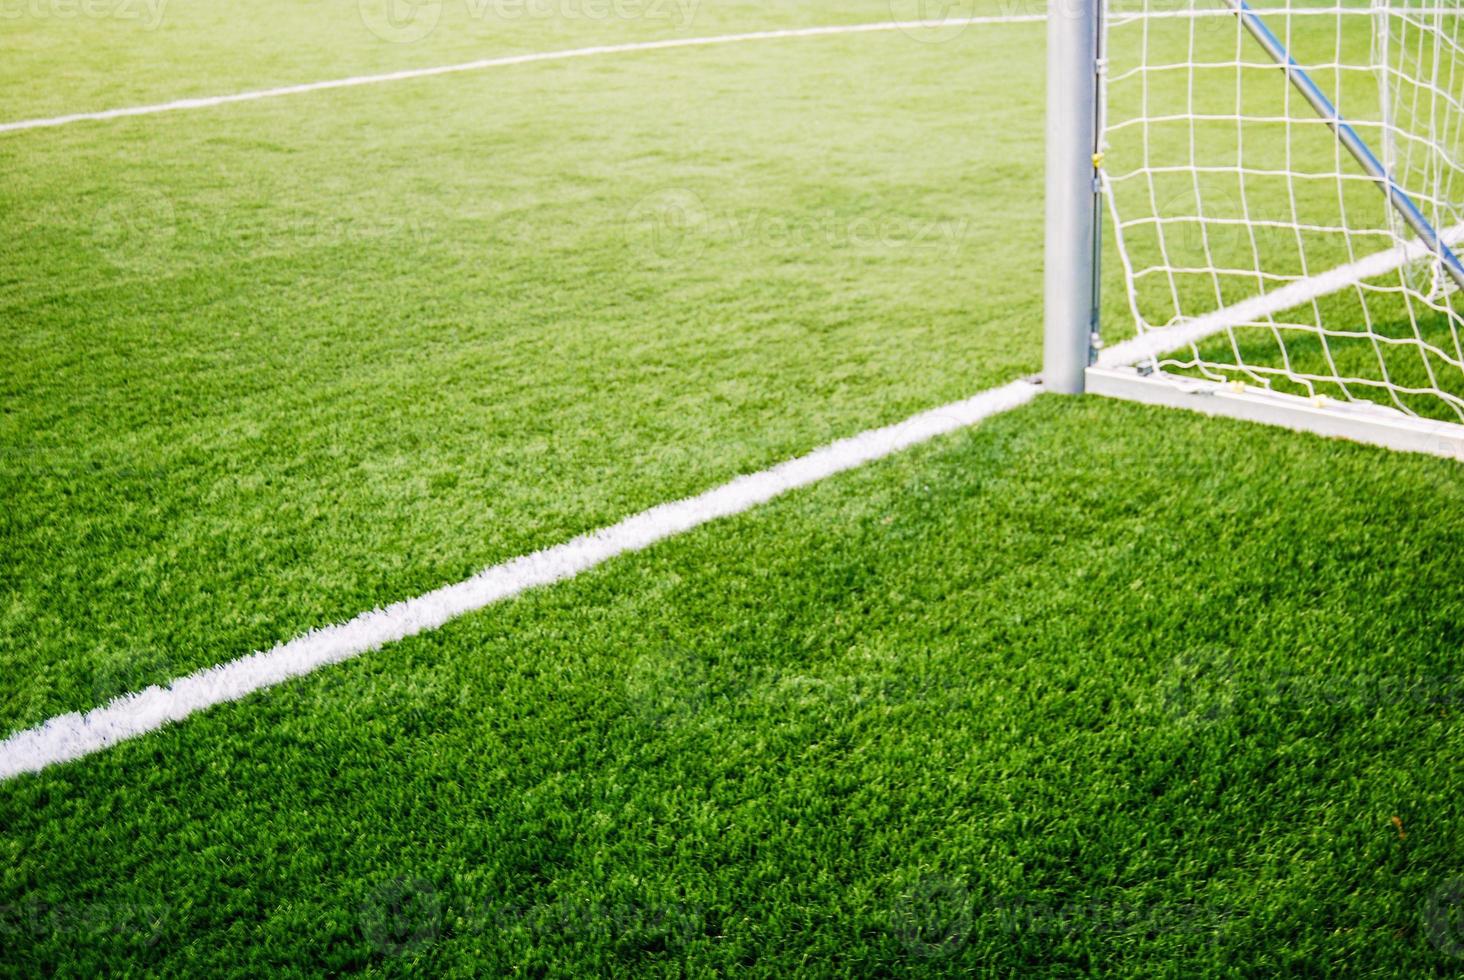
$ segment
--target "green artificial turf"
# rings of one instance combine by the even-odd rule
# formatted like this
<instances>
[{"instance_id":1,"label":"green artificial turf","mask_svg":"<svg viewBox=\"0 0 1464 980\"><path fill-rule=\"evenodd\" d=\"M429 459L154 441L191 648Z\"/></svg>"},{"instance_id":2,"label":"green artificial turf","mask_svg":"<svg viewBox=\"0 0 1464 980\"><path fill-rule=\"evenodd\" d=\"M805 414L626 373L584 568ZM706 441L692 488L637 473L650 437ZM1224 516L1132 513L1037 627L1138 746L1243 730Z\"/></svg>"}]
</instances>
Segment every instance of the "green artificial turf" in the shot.
<instances>
[{"instance_id":1,"label":"green artificial turf","mask_svg":"<svg viewBox=\"0 0 1464 980\"><path fill-rule=\"evenodd\" d=\"M0 901L8 972L264 973L362 969L388 974L926 975L1449 975L1461 967L1455 886L1464 873L1460 775L1464 594L1454 563L1464 532L1446 516L1464 504L1457 464L1114 402L1050 399L447 626L84 760L0 785Z\"/></svg>"},{"instance_id":2,"label":"green artificial turf","mask_svg":"<svg viewBox=\"0 0 1464 980\"><path fill-rule=\"evenodd\" d=\"M0 783L0 975L75 974L687 974L1448 975L1464 967L1459 709L1464 661L1459 465L1095 399L1038 404L403 642L66 766ZM830 442L1035 371L1039 364L1042 27L1026 25L766 42L534 65L0 136L0 736L291 638ZM171 1L155 28L46 1L0 30L0 121L581 45L941 14L915 3L697 3L692 15L520 15L444 0L436 30L408 44L371 33L372 3ZM1106 263L1105 324L1118 340L1130 321L1115 259ZM1030 4L970 3L947 13L1031 13Z\"/></svg>"},{"instance_id":3,"label":"green artificial turf","mask_svg":"<svg viewBox=\"0 0 1464 980\"><path fill-rule=\"evenodd\" d=\"M1039 364L1040 143L1040 27L1019 26L998 51L975 33L928 45L897 33L695 50L512 69L137 119L0 137L0 206L11 234L1 240L0 326L9 357L0 360L0 541L0 733L274 644L303 631L399 599L862 430L1035 371Z\"/></svg>"}]
</instances>

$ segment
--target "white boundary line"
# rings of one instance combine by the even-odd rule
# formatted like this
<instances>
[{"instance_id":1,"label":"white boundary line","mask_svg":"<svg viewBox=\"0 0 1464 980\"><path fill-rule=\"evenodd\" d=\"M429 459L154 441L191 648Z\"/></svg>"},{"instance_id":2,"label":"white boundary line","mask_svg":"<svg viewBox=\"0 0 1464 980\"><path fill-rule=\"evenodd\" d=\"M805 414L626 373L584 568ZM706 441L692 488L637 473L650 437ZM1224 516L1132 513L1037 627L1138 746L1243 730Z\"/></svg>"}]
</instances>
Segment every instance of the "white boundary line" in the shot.
<instances>
[{"instance_id":1,"label":"white boundary line","mask_svg":"<svg viewBox=\"0 0 1464 980\"><path fill-rule=\"evenodd\" d=\"M0 123L0 133L55 127L83 121L105 120L195 109L337 89L422 78L524 64L636 52L770 40L979 25L1027 23L1045 21L1045 14L1001 15L933 20L901 21L788 29L693 38L668 39L496 57L455 64L291 85L224 95L181 99L170 102Z\"/></svg>"},{"instance_id":2,"label":"white boundary line","mask_svg":"<svg viewBox=\"0 0 1464 980\"><path fill-rule=\"evenodd\" d=\"M1464 461L1464 425L1410 416L1393 408L1368 403L1308 398L1281 392L1241 387L1181 376L1143 375L1131 368L1090 368L1086 371L1086 390L1091 394L1192 411L1208 415L1238 419L1398 450Z\"/></svg>"},{"instance_id":3,"label":"white boundary line","mask_svg":"<svg viewBox=\"0 0 1464 980\"><path fill-rule=\"evenodd\" d=\"M1097 365L1103 368L1115 368L1152 360L1163 354L1189 344L1196 343L1230 328L1254 322L1338 291L1358 281L1385 275L1410 262L1431 256L1435 252L1419 241L1409 241L1307 279L1303 279L1175 326L1153 329L1101 352ZM1441 237L1450 247L1464 242L1464 223L1441 232Z\"/></svg>"},{"instance_id":4,"label":"white boundary line","mask_svg":"<svg viewBox=\"0 0 1464 980\"><path fill-rule=\"evenodd\" d=\"M300 636L278 646L190 674L164 688L155 686L117 698L89 712L60 715L0 741L0 781L80 758L117 743L153 731L192 714L440 626L456 618L534 588L565 580L614 558L723 517L738 514L785 493L1026 404L1036 398L1041 386L1029 381L1016 381L952 404L926 411L902 422L849 437L763 471L738 478L694 497L657 506L612 525L538 552L495 565L463 581Z\"/></svg>"}]
</instances>

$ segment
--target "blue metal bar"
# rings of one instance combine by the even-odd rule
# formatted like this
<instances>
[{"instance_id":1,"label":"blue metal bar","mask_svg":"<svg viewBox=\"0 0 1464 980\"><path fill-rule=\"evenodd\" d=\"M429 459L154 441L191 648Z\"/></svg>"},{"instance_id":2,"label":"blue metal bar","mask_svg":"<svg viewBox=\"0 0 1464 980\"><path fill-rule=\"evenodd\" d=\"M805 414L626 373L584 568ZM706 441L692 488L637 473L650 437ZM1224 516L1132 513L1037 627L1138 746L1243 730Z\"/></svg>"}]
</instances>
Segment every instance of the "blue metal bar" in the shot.
<instances>
[{"instance_id":1,"label":"blue metal bar","mask_svg":"<svg viewBox=\"0 0 1464 980\"><path fill-rule=\"evenodd\" d=\"M1245 0L1227 0L1245 28L1285 73L1293 85L1323 119L1341 143L1368 174L1380 183L1389 201L1427 247L1438 256L1448 274L1464 290L1464 265L1408 194L1396 182L1358 134L1340 115L1336 108L1308 74L1292 57L1284 45Z\"/></svg>"}]
</instances>

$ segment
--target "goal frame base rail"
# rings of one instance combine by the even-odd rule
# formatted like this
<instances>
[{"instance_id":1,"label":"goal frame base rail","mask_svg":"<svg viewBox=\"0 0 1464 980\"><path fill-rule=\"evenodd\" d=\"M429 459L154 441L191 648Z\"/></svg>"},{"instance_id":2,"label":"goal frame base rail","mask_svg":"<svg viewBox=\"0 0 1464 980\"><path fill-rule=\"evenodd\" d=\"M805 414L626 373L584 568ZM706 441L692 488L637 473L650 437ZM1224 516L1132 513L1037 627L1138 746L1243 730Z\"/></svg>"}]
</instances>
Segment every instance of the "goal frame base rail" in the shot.
<instances>
[{"instance_id":1,"label":"goal frame base rail","mask_svg":"<svg viewBox=\"0 0 1464 980\"><path fill-rule=\"evenodd\" d=\"M1242 385L1143 372L1134 368L1090 367L1085 373L1087 393L1142 403L1189 410L1212 416L1233 418L1403 451L1428 454L1464 462L1464 425L1419 418L1378 404L1296 396Z\"/></svg>"}]
</instances>

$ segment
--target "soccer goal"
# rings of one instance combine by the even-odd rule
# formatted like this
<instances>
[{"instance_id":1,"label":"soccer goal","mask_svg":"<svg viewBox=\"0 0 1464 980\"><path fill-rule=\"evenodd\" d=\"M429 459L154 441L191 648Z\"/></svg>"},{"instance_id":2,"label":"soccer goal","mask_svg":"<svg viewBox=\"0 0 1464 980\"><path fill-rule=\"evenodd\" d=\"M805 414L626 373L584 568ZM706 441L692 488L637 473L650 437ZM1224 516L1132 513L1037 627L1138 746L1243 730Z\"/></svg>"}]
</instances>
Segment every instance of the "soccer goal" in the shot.
<instances>
[{"instance_id":1,"label":"soccer goal","mask_svg":"<svg viewBox=\"0 0 1464 980\"><path fill-rule=\"evenodd\" d=\"M1056 0L1049 17L1045 384L1058 392L1086 391L1234 416L1464 460L1464 94L1464 0L1213 0ZM1100 340L1099 267L1104 258L1118 263L1133 335L1105 350Z\"/></svg>"}]
</instances>

